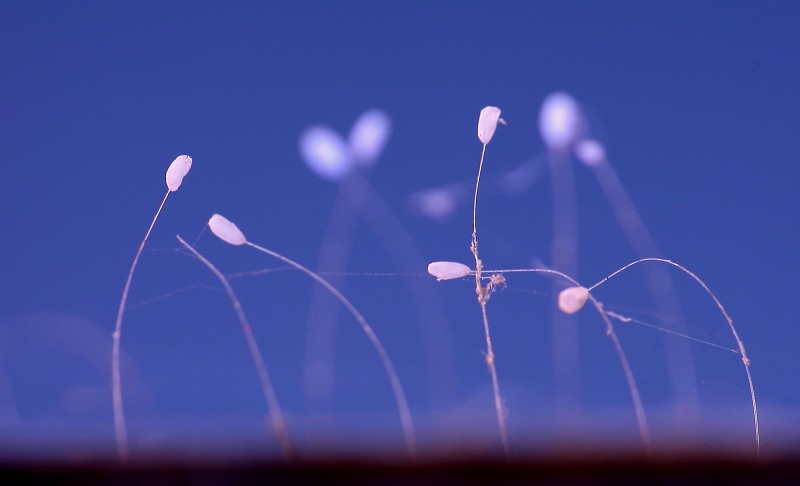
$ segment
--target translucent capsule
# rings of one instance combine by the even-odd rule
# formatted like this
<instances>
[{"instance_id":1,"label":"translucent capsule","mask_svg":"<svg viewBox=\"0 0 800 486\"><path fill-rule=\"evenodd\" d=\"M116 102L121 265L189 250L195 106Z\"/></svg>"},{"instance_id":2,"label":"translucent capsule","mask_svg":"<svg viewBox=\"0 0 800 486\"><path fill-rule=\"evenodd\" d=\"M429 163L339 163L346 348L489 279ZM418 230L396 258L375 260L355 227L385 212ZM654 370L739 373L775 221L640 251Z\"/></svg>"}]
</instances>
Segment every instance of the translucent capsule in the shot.
<instances>
[{"instance_id":1,"label":"translucent capsule","mask_svg":"<svg viewBox=\"0 0 800 486\"><path fill-rule=\"evenodd\" d=\"M447 188L441 188L437 189L429 189L420 191L412 195L409 202L413 210L433 220L442 221L446 219L456 210L458 202L455 195L454 190Z\"/></svg>"},{"instance_id":2,"label":"translucent capsule","mask_svg":"<svg viewBox=\"0 0 800 486\"><path fill-rule=\"evenodd\" d=\"M365 112L356 120L349 134L348 141L350 152L354 163L363 166L368 166L373 165L380 155L388 140L391 130L391 122L387 114L380 110L373 109Z\"/></svg>"},{"instance_id":3,"label":"translucent capsule","mask_svg":"<svg viewBox=\"0 0 800 486\"><path fill-rule=\"evenodd\" d=\"M187 155L180 155L171 163L166 173L166 183L170 192L178 191L184 177L186 176L190 169L192 164L192 158Z\"/></svg>"},{"instance_id":4,"label":"translucent capsule","mask_svg":"<svg viewBox=\"0 0 800 486\"><path fill-rule=\"evenodd\" d=\"M604 146L599 141L592 139L584 139L577 143L574 150L576 157L585 165L591 167L597 166L606 160L606 156Z\"/></svg>"},{"instance_id":5,"label":"translucent capsule","mask_svg":"<svg viewBox=\"0 0 800 486\"><path fill-rule=\"evenodd\" d=\"M582 119L578 103L568 94L561 92L557 92L547 96L542 105L539 115L539 128L541 136L548 149L559 151L567 149L573 144L580 134L582 127Z\"/></svg>"},{"instance_id":6,"label":"translucent capsule","mask_svg":"<svg viewBox=\"0 0 800 486\"><path fill-rule=\"evenodd\" d=\"M436 262L433 262L428 265L428 271L432 276L436 277L438 281L447 280L464 277L471 273L471 269L467 266L461 263L444 261L440 261Z\"/></svg>"},{"instance_id":7,"label":"translucent capsule","mask_svg":"<svg viewBox=\"0 0 800 486\"><path fill-rule=\"evenodd\" d=\"M499 108L492 106L487 106L481 110L478 125L478 138L484 145L488 144L495 132L498 122L505 123L500 117L501 111Z\"/></svg>"},{"instance_id":8,"label":"translucent capsule","mask_svg":"<svg viewBox=\"0 0 800 486\"><path fill-rule=\"evenodd\" d=\"M304 160L311 170L319 176L332 181L337 181L343 178L351 170L352 165L349 148L340 135L328 127L320 126L314 126L307 129L300 137L299 146L300 152Z\"/></svg>"},{"instance_id":9,"label":"translucent capsule","mask_svg":"<svg viewBox=\"0 0 800 486\"><path fill-rule=\"evenodd\" d=\"M218 237L224 241L232 245L241 245L247 242L246 238L236 225L224 217L218 214L214 214L209 220L208 224L212 232Z\"/></svg>"},{"instance_id":10,"label":"translucent capsule","mask_svg":"<svg viewBox=\"0 0 800 486\"><path fill-rule=\"evenodd\" d=\"M573 314L579 311L585 304L589 296L589 292L587 288L580 286L573 286L565 289L560 292L558 298L558 306L561 311L567 314Z\"/></svg>"}]
</instances>

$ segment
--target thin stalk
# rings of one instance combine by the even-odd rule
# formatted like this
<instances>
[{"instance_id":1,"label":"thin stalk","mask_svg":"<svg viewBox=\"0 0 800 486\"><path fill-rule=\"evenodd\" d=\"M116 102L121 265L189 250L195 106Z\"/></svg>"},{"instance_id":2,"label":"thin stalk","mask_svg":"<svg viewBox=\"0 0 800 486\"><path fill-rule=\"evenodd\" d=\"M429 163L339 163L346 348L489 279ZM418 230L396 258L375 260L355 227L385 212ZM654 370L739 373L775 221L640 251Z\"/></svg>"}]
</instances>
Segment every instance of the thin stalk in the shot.
<instances>
[{"instance_id":1,"label":"thin stalk","mask_svg":"<svg viewBox=\"0 0 800 486\"><path fill-rule=\"evenodd\" d=\"M572 166L568 154L561 150L551 150L548 156L553 207L553 234L551 246L552 267L572 275L578 276L578 253L579 233L576 190ZM553 330L552 335L552 345L554 361L554 371L557 383L555 399L559 412L568 418L573 417L580 402L581 387L579 370L580 352L580 341L577 315L569 315L562 313L555 304L551 310ZM562 288L554 281L553 292L558 293Z\"/></svg>"},{"instance_id":2,"label":"thin stalk","mask_svg":"<svg viewBox=\"0 0 800 486\"><path fill-rule=\"evenodd\" d=\"M695 274L678 263L665 259L652 257L640 259L623 266L589 288L590 291L602 284L621 272L635 265L648 261L659 262L674 266L688 275L698 283L708 294L713 300L720 311L726 320L737 344L744 365L748 383L753 413L756 447L757 453L760 457L760 437L757 405L753 382L750 370L750 361L748 357L743 343L739 336L732 319L728 314L724 307L716 296L705 283Z\"/></svg>"},{"instance_id":3,"label":"thin stalk","mask_svg":"<svg viewBox=\"0 0 800 486\"><path fill-rule=\"evenodd\" d=\"M609 317L604 310L602 304L598 301L589 292L589 298L600 315L606 326L606 333L611 340L616 352L625 376L632 400L639 430L643 443L648 454L651 452L651 442L649 429L639 391L631 368L618 337L615 332ZM511 273L520 272L543 273L557 276L569 282L573 285L580 286L579 282L570 276L557 270L549 269L510 269L506 270L490 270L494 273ZM589 289L590 290L598 285L597 284Z\"/></svg>"},{"instance_id":4,"label":"thin stalk","mask_svg":"<svg viewBox=\"0 0 800 486\"><path fill-rule=\"evenodd\" d=\"M236 314L239 321L259 378L270 416L272 429L276 439L280 445L284 456L288 459L292 457L292 447L288 435L288 429L279 404L261 352L240 302L233 290L227 278L207 259L181 237L177 236L178 241L209 269L218 279L225 289L233 305Z\"/></svg>"},{"instance_id":5,"label":"thin stalk","mask_svg":"<svg viewBox=\"0 0 800 486\"><path fill-rule=\"evenodd\" d=\"M473 206L473 227L470 248L475 260L475 271L476 293L481 309L487 347L485 358L492 380L495 409L497 417L500 437L505 455L509 457L510 453L508 441L505 414L502 403L493 350L491 340L486 305L491 293L491 288L482 286L481 282L482 274L482 262L479 257L476 220L478 192L487 143L483 145L475 187Z\"/></svg>"},{"instance_id":6,"label":"thin stalk","mask_svg":"<svg viewBox=\"0 0 800 486\"><path fill-rule=\"evenodd\" d=\"M480 302L481 308L487 347L487 351L485 355L486 362L491 376L493 391L494 403L498 421L500 434L505 456L508 457L510 453L505 420L505 411L502 402L499 385L499 382L496 370L495 361L489 329L488 319L485 302Z\"/></svg>"},{"instance_id":7,"label":"thin stalk","mask_svg":"<svg viewBox=\"0 0 800 486\"><path fill-rule=\"evenodd\" d=\"M300 264L278 253L248 241L244 243L252 248L278 259L304 273L331 292L354 317L376 350L388 376L397 404L406 444L409 453L413 458L416 454L416 447L413 423L405 394L395 369L386 351L375 333L364 317L350 301L337 289L319 275Z\"/></svg>"},{"instance_id":8,"label":"thin stalk","mask_svg":"<svg viewBox=\"0 0 800 486\"><path fill-rule=\"evenodd\" d=\"M333 372L336 355L336 329L338 325L340 308L337 303L326 290L319 286L312 287L306 326L304 389L307 408L314 414L318 415L330 407L334 386ZM345 280L342 274L346 269L352 252L352 243L364 197L364 190L350 175L340 183L317 258L316 270L336 273L329 278L333 285L343 289ZM351 201L346 197L349 192L356 192L351 197Z\"/></svg>"},{"instance_id":9,"label":"thin stalk","mask_svg":"<svg viewBox=\"0 0 800 486\"><path fill-rule=\"evenodd\" d=\"M131 266L123 291L116 319L114 331L112 335L113 342L112 347L111 371L112 377L112 394L115 435L118 456L124 464L128 459L128 443L123 404L120 367L120 343L123 317L134 272L147 241L171 191L167 191L138 249Z\"/></svg>"},{"instance_id":10,"label":"thin stalk","mask_svg":"<svg viewBox=\"0 0 800 486\"><path fill-rule=\"evenodd\" d=\"M602 304L593 297L590 292L589 298L600 315L606 325L606 333L611 339L624 373L629 389L634 406L638 426L645 450L648 455L651 453L651 441L648 423L645 416L644 409L640 394L631 368L618 337L609 318L604 311Z\"/></svg>"},{"instance_id":11,"label":"thin stalk","mask_svg":"<svg viewBox=\"0 0 800 486\"><path fill-rule=\"evenodd\" d=\"M601 162L590 166L611 207L618 223L636 253L636 258L651 257L661 257L661 252L642 219L611 164L604 157ZM684 420L698 420L698 399L697 378L693 356L687 344L676 341L667 341L666 346L671 385L680 408L674 411ZM645 266L645 271L648 281L664 281L660 291L656 292L651 284L646 287L660 311L671 317L672 323L679 331L685 332L687 328L683 310L670 273L657 266Z\"/></svg>"}]
</instances>

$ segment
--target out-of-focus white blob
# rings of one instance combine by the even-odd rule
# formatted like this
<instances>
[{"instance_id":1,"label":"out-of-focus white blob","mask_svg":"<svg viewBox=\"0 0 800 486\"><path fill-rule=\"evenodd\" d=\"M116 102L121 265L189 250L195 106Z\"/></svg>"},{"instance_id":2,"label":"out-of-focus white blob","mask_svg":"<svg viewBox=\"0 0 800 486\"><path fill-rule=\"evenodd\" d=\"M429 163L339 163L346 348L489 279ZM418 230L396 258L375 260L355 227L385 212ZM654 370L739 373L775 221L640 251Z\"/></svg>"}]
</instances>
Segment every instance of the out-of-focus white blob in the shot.
<instances>
[{"instance_id":1,"label":"out-of-focus white blob","mask_svg":"<svg viewBox=\"0 0 800 486\"><path fill-rule=\"evenodd\" d=\"M353 168L348 147L339 134L327 127L321 126L311 126L301 136L299 142L300 153L311 170L320 177L333 181L341 180Z\"/></svg>"},{"instance_id":2,"label":"out-of-focus white blob","mask_svg":"<svg viewBox=\"0 0 800 486\"><path fill-rule=\"evenodd\" d=\"M461 263L445 261L436 261L438 262L433 262L428 265L428 271L432 276L436 277L438 281L454 279L464 277L471 273L471 269L467 266Z\"/></svg>"},{"instance_id":3,"label":"out-of-focus white blob","mask_svg":"<svg viewBox=\"0 0 800 486\"><path fill-rule=\"evenodd\" d=\"M559 309L566 314L573 314L579 311L585 304L589 296L589 292L587 288L580 286L575 286L564 289L559 293L558 302Z\"/></svg>"},{"instance_id":4,"label":"out-of-focus white blob","mask_svg":"<svg viewBox=\"0 0 800 486\"><path fill-rule=\"evenodd\" d=\"M208 224L212 232L212 233L224 241L232 245L242 245L247 242L246 238L236 225L224 217L218 214L215 214L209 219Z\"/></svg>"},{"instance_id":5,"label":"out-of-focus white blob","mask_svg":"<svg viewBox=\"0 0 800 486\"><path fill-rule=\"evenodd\" d=\"M593 167L600 165L606 161L606 156L604 146L599 141L592 139L585 139L578 142L575 146L574 152L576 157L586 166Z\"/></svg>"},{"instance_id":6,"label":"out-of-focus white blob","mask_svg":"<svg viewBox=\"0 0 800 486\"><path fill-rule=\"evenodd\" d=\"M349 134L349 139L348 137L350 152L353 158L353 162L361 166L368 166L372 165L376 162L387 142L391 132L391 121L388 115L382 111L377 109L373 109L365 112L356 120Z\"/></svg>"},{"instance_id":7,"label":"out-of-focus white blob","mask_svg":"<svg viewBox=\"0 0 800 486\"><path fill-rule=\"evenodd\" d=\"M549 94L545 99L539 112L539 128L542 139L549 150L556 151L568 150L579 136L582 129L582 119L578 103L568 94L561 92Z\"/></svg>"},{"instance_id":8,"label":"out-of-focus white blob","mask_svg":"<svg viewBox=\"0 0 800 486\"><path fill-rule=\"evenodd\" d=\"M429 218L440 221L445 219L451 215L458 206L452 191L447 189L430 189L417 192L411 196L410 204L415 211L420 214Z\"/></svg>"},{"instance_id":9,"label":"out-of-focus white blob","mask_svg":"<svg viewBox=\"0 0 800 486\"><path fill-rule=\"evenodd\" d=\"M182 183L183 178L187 175L192 165L192 158L187 155L180 155L171 163L166 173L166 183L170 192L173 192L178 190Z\"/></svg>"},{"instance_id":10,"label":"out-of-focus white blob","mask_svg":"<svg viewBox=\"0 0 800 486\"><path fill-rule=\"evenodd\" d=\"M547 161L543 158L539 158L524 162L514 169L502 175L498 183L500 191L506 194L515 195L522 193L544 178L547 171Z\"/></svg>"},{"instance_id":11,"label":"out-of-focus white blob","mask_svg":"<svg viewBox=\"0 0 800 486\"><path fill-rule=\"evenodd\" d=\"M478 138L484 145L488 144L495 132L498 122L505 124L505 121L500 117L501 111L499 108L492 106L487 106L481 110L478 125Z\"/></svg>"}]
</instances>

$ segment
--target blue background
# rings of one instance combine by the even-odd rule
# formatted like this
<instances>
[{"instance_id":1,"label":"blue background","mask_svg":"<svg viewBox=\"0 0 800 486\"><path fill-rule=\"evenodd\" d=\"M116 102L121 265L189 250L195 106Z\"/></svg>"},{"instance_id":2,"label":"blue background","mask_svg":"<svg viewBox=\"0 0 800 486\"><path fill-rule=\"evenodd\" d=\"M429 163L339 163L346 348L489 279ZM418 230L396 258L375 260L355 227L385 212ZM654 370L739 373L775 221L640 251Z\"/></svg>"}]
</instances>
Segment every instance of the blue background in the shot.
<instances>
[{"instance_id":1,"label":"blue background","mask_svg":"<svg viewBox=\"0 0 800 486\"><path fill-rule=\"evenodd\" d=\"M165 191L164 172L178 154L190 154L195 163L179 191L170 196L135 275L123 332L125 402L133 451L276 454L275 442L264 432L264 402L231 305L205 267L177 251L176 233L185 236L226 274L282 266L248 248L232 248L202 230L215 211L235 221L250 240L314 268L335 207L338 185L315 177L300 158L297 140L306 127L320 122L345 135L360 112L377 106L390 115L394 132L378 164L365 175L419 248L422 266L399 264L384 237L362 218L354 231L349 273L385 272L417 276L350 276L337 283L371 322L399 371L423 445L439 451L462 445L495 452L499 446L480 315L470 280L435 283L423 266L436 259L470 262L471 202L469 195L449 218L436 222L413 211L413 193L454 183L471 192L481 148L475 133L480 108L497 105L506 121L489 145L477 215L482 258L490 268L519 268L551 264L552 208L547 172L517 195L504 192L497 181L523 163L540 164L546 152L537 130L538 108L549 93L564 89L578 100L664 256L694 270L723 301L747 347L761 410L763 451L796 445L800 404L797 325L800 103L800 9L792 2L438 2L430 4L400 2L4 2L0 7L0 221L3 229L0 256L0 450L5 454L113 452L110 376L111 331L130 262ZM580 389L567 393L554 377L550 280L514 273L488 306L500 381L514 452L613 443L640 449L628 388L601 322L589 309L580 314ZM304 393L304 352L313 286L301 273L278 272L233 280L263 351L295 440L310 450L367 450L367 443L400 450L402 439L392 395L376 354L350 317L339 311L333 398L314 403ZM698 403L684 404L671 389L664 332L616 324L641 390L656 446L754 449L749 395L740 359L730 352L679 340L692 354ZM635 258L590 170L575 162L580 228L578 279L588 285ZM673 271L690 335L734 348L730 331L706 294L681 274ZM664 326L644 288L642 271L631 271L597 289L596 295L610 308ZM444 314L412 297L408 284L445 309Z\"/></svg>"}]
</instances>

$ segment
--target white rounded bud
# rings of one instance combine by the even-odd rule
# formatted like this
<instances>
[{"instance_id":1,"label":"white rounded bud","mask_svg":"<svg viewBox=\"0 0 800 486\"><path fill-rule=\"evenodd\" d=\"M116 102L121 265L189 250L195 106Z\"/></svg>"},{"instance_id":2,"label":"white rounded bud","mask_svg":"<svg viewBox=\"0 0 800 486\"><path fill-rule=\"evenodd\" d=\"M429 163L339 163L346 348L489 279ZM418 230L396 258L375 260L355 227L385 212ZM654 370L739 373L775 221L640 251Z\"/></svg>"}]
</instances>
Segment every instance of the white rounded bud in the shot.
<instances>
[{"instance_id":1,"label":"white rounded bud","mask_svg":"<svg viewBox=\"0 0 800 486\"><path fill-rule=\"evenodd\" d=\"M464 277L471 273L471 269L467 266L461 263L444 261L440 261L436 262L433 262L428 265L428 271L432 276L436 277L438 281L447 280Z\"/></svg>"},{"instance_id":2,"label":"white rounded bud","mask_svg":"<svg viewBox=\"0 0 800 486\"><path fill-rule=\"evenodd\" d=\"M573 286L565 289L560 292L558 298L558 306L561 311L567 314L573 314L579 311L585 304L589 296L589 292L587 288L580 286Z\"/></svg>"},{"instance_id":3,"label":"white rounded bud","mask_svg":"<svg viewBox=\"0 0 800 486\"><path fill-rule=\"evenodd\" d=\"M481 110L478 125L478 138L484 145L488 144L495 132L498 121L503 122L500 118L501 111L499 108L492 106L487 106Z\"/></svg>"},{"instance_id":4,"label":"white rounded bud","mask_svg":"<svg viewBox=\"0 0 800 486\"><path fill-rule=\"evenodd\" d=\"M209 220L208 224L213 234L231 245L241 245L247 242L246 238L236 225L224 217L218 214L214 214Z\"/></svg>"},{"instance_id":5,"label":"white rounded bud","mask_svg":"<svg viewBox=\"0 0 800 486\"><path fill-rule=\"evenodd\" d=\"M166 183L170 192L177 191L181 184L183 179L189 171L192 165L192 158L187 155L180 155L171 163L166 173Z\"/></svg>"}]
</instances>

